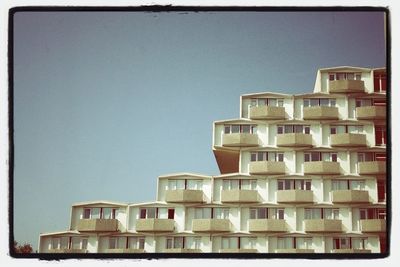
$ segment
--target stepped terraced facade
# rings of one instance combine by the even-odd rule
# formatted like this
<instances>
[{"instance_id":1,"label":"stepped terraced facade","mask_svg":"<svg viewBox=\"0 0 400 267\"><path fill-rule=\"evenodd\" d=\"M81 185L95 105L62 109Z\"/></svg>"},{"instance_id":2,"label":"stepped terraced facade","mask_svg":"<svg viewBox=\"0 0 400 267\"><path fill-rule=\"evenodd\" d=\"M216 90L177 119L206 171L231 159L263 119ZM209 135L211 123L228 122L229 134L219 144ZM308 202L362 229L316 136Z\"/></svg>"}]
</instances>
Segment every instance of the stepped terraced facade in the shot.
<instances>
[{"instance_id":1,"label":"stepped terraced facade","mask_svg":"<svg viewBox=\"0 0 400 267\"><path fill-rule=\"evenodd\" d=\"M39 240L39 253L193 253L197 252L264 253L378 253L386 251L386 187L387 183L386 162L386 68L372 69L354 67L337 67L318 70L313 93L294 95L267 92L240 96L240 118L214 122L213 133L213 149L221 174L214 176L185 173L166 175L158 177L157 200L149 203L128 204L103 201L79 203L72 206L70 227L67 231L41 234Z\"/></svg>"}]
</instances>

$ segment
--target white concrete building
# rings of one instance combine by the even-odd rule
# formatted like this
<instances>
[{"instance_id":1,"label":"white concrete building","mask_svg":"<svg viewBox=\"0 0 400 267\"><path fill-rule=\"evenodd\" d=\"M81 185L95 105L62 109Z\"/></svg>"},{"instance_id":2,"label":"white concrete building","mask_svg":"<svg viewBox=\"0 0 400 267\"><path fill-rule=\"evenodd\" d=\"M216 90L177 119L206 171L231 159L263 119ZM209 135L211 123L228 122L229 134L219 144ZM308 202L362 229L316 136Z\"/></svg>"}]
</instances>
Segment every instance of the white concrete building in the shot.
<instances>
[{"instance_id":1,"label":"white concrete building","mask_svg":"<svg viewBox=\"0 0 400 267\"><path fill-rule=\"evenodd\" d=\"M214 122L212 146L221 174L216 176L182 173L159 176L156 202L128 204L103 201L79 203L72 206L70 229L62 232L41 234L39 240L39 253L191 253L204 252L225 253L380 253L386 250L386 70L351 67L336 67L318 70L313 93L294 95L267 92L243 95L240 99L240 118Z\"/></svg>"}]
</instances>

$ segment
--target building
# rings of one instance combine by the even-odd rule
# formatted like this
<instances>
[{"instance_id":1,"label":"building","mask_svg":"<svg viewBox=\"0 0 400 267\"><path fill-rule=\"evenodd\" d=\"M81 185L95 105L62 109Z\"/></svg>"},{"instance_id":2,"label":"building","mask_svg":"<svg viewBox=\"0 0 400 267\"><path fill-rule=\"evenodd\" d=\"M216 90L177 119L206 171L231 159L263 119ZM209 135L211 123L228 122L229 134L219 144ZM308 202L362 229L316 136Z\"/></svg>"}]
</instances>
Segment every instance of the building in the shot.
<instances>
[{"instance_id":1,"label":"building","mask_svg":"<svg viewBox=\"0 0 400 267\"><path fill-rule=\"evenodd\" d=\"M240 99L240 118L213 122L213 149L221 174L212 176L184 173L166 175L158 177L157 198L154 202L131 204L102 201L79 203L72 206L70 227L67 231L41 234L39 240L39 253L135 253L194 252L287 253L378 253L386 251L386 81L386 68L372 69L354 67L337 67L318 70L313 93L293 95L270 92L242 95Z\"/></svg>"}]
</instances>

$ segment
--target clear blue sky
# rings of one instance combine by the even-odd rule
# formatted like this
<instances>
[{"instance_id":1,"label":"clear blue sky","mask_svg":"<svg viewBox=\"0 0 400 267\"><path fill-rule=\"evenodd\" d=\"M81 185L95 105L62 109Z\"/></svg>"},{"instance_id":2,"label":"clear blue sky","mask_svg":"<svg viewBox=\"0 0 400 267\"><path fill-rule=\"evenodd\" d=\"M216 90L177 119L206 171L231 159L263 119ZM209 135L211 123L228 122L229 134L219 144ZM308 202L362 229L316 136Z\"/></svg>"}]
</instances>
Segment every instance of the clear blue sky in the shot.
<instances>
[{"instance_id":1,"label":"clear blue sky","mask_svg":"<svg viewBox=\"0 0 400 267\"><path fill-rule=\"evenodd\" d=\"M69 227L70 205L75 202L101 199L126 202L155 201L157 176L181 171L218 175L218 168L211 149L213 121L239 117L239 98L241 94L266 91L289 93L312 92L317 68L343 65L375 67L385 66L383 13L321 12L305 13L263 12L257 13L235 12L179 13L48 12L26 13L16 13L14 20L14 125L15 129L14 226L16 241L31 243L36 250L39 233L65 230Z\"/></svg>"}]
</instances>

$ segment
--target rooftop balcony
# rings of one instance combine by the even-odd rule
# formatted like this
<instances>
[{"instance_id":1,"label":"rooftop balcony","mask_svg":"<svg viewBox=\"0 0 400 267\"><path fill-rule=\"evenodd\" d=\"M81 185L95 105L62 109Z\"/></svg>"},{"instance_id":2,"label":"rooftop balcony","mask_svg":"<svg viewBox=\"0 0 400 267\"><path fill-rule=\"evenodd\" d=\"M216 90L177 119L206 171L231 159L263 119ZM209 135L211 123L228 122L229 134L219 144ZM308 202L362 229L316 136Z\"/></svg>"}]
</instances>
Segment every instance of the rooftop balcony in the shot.
<instances>
[{"instance_id":1,"label":"rooftop balcony","mask_svg":"<svg viewBox=\"0 0 400 267\"><path fill-rule=\"evenodd\" d=\"M200 253L202 252L201 249L197 249L183 248L171 248L169 249L165 249L164 252L167 253Z\"/></svg>"},{"instance_id":2,"label":"rooftop balcony","mask_svg":"<svg viewBox=\"0 0 400 267\"><path fill-rule=\"evenodd\" d=\"M361 232L365 233L369 233L386 232L386 220L384 219L366 219L364 220L360 220L361 224Z\"/></svg>"},{"instance_id":3,"label":"rooftop balcony","mask_svg":"<svg viewBox=\"0 0 400 267\"><path fill-rule=\"evenodd\" d=\"M335 174L339 174L341 173L340 168L340 163L338 162L318 161L314 161L312 162L305 162L304 165L304 174L309 174L320 175L327 174L325 175Z\"/></svg>"},{"instance_id":4,"label":"rooftop balcony","mask_svg":"<svg viewBox=\"0 0 400 267\"><path fill-rule=\"evenodd\" d=\"M78 223L77 230L81 232L113 232L118 231L118 220L116 219L80 219Z\"/></svg>"},{"instance_id":5,"label":"rooftop balcony","mask_svg":"<svg viewBox=\"0 0 400 267\"><path fill-rule=\"evenodd\" d=\"M304 107L303 110L303 119L308 120L322 120L327 119L334 120L338 120L339 116L338 109L337 107L319 106L314 106L312 107Z\"/></svg>"},{"instance_id":6,"label":"rooftop balcony","mask_svg":"<svg viewBox=\"0 0 400 267\"><path fill-rule=\"evenodd\" d=\"M367 162L359 162L358 164L359 170L359 174L361 175L380 174L385 174L386 172L386 161L371 161Z\"/></svg>"},{"instance_id":7,"label":"rooftop balcony","mask_svg":"<svg viewBox=\"0 0 400 267\"><path fill-rule=\"evenodd\" d=\"M250 119L270 119L268 120L275 119L285 119L285 111L284 107L264 106L257 106L259 107L252 106L254 107L250 107Z\"/></svg>"},{"instance_id":8,"label":"rooftop balcony","mask_svg":"<svg viewBox=\"0 0 400 267\"><path fill-rule=\"evenodd\" d=\"M143 249L124 248L118 248L114 249L107 249L106 248L105 253L145 253L145 250Z\"/></svg>"},{"instance_id":9,"label":"rooftop balcony","mask_svg":"<svg viewBox=\"0 0 400 267\"><path fill-rule=\"evenodd\" d=\"M331 146L334 147L359 147L363 146L363 147L367 146L366 136L365 134L345 133L342 133L338 134L332 134L331 137Z\"/></svg>"},{"instance_id":10,"label":"rooftop balcony","mask_svg":"<svg viewBox=\"0 0 400 267\"><path fill-rule=\"evenodd\" d=\"M362 120L384 119L386 118L386 107L382 106L366 106L362 107L357 107L356 110L356 115L357 119Z\"/></svg>"},{"instance_id":11,"label":"rooftop balcony","mask_svg":"<svg viewBox=\"0 0 400 267\"><path fill-rule=\"evenodd\" d=\"M310 134L296 133L288 133L284 134L278 134L277 137L277 146L284 147L311 147L312 145L312 137Z\"/></svg>"},{"instance_id":12,"label":"rooftop balcony","mask_svg":"<svg viewBox=\"0 0 400 267\"><path fill-rule=\"evenodd\" d=\"M342 232L342 222L341 220L327 219L310 219L308 220L304 220L305 224L305 232L322 233L326 232L327 233Z\"/></svg>"},{"instance_id":13,"label":"rooftop balcony","mask_svg":"<svg viewBox=\"0 0 400 267\"><path fill-rule=\"evenodd\" d=\"M251 203L260 202L260 199L257 190L242 190L237 189L233 190L222 190L221 193L221 202L230 203Z\"/></svg>"},{"instance_id":14,"label":"rooftop balcony","mask_svg":"<svg viewBox=\"0 0 400 267\"><path fill-rule=\"evenodd\" d=\"M231 230L231 223L230 223L229 219L193 219L192 227L192 231L195 232L213 233L222 232L230 232Z\"/></svg>"},{"instance_id":15,"label":"rooftop balcony","mask_svg":"<svg viewBox=\"0 0 400 267\"><path fill-rule=\"evenodd\" d=\"M277 202L282 203L313 203L313 192L310 190L278 190L277 193Z\"/></svg>"},{"instance_id":16,"label":"rooftop balcony","mask_svg":"<svg viewBox=\"0 0 400 267\"><path fill-rule=\"evenodd\" d=\"M293 248L289 249L275 249L276 253L314 253L314 249L300 249Z\"/></svg>"},{"instance_id":17,"label":"rooftop balcony","mask_svg":"<svg viewBox=\"0 0 400 267\"><path fill-rule=\"evenodd\" d=\"M164 219L153 218L149 219L138 219L136 222L136 231L141 232L173 232L174 230L174 220L172 219Z\"/></svg>"},{"instance_id":18,"label":"rooftop balcony","mask_svg":"<svg viewBox=\"0 0 400 267\"><path fill-rule=\"evenodd\" d=\"M362 254L367 253L371 253L371 250L363 249L334 249L333 248L332 253L364 253Z\"/></svg>"},{"instance_id":19,"label":"rooftop balcony","mask_svg":"<svg viewBox=\"0 0 400 267\"><path fill-rule=\"evenodd\" d=\"M226 249L220 249L219 253L257 253L258 251L257 249L253 249L237 248L230 248Z\"/></svg>"},{"instance_id":20,"label":"rooftop balcony","mask_svg":"<svg viewBox=\"0 0 400 267\"><path fill-rule=\"evenodd\" d=\"M255 147L259 145L258 142L258 138L257 134L245 133L232 133L228 134L223 134L223 143L222 141L223 146L228 147Z\"/></svg>"},{"instance_id":21,"label":"rooftop balcony","mask_svg":"<svg viewBox=\"0 0 400 267\"><path fill-rule=\"evenodd\" d=\"M261 232L267 232L274 233L283 232L287 232L286 224L285 220L273 219L249 219L249 232L256 232L254 233Z\"/></svg>"},{"instance_id":22,"label":"rooftop balcony","mask_svg":"<svg viewBox=\"0 0 400 267\"><path fill-rule=\"evenodd\" d=\"M253 161L255 162L250 162L249 167L249 173L252 174L285 174L285 163L276 161L275 162L269 161Z\"/></svg>"},{"instance_id":23,"label":"rooftop balcony","mask_svg":"<svg viewBox=\"0 0 400 267\"><path fill-rule=\"evenodd\" d=\"M364 92L364 81L358 80L336 80L332 81L329 81L329 92L332 93L360 93Z\"/></svg>"},{"instance_id":24,"label":"rooftop balcony","mask_svg":"<svg viewBox=\"0 0 400 267\"><path fill-rule=\"evenodd\" d=\"M360 190L338 190L332 192L332 202L335 203L347 203L351 204L364 203L369 203L369 196L368 191Z\"/></svg>"},{"instance_id":25,"label":"rooftop balcony","mask_svg":"<svg viewBox=\"0 0 400 267\"><path fill-rule=\"evenodd\" d=\"M167 190L166 193L166 202L177 203L201 203L205 202L204 198L204 194L202 190L177 189L179 190Z\"/></svg>"}]
</instances>

